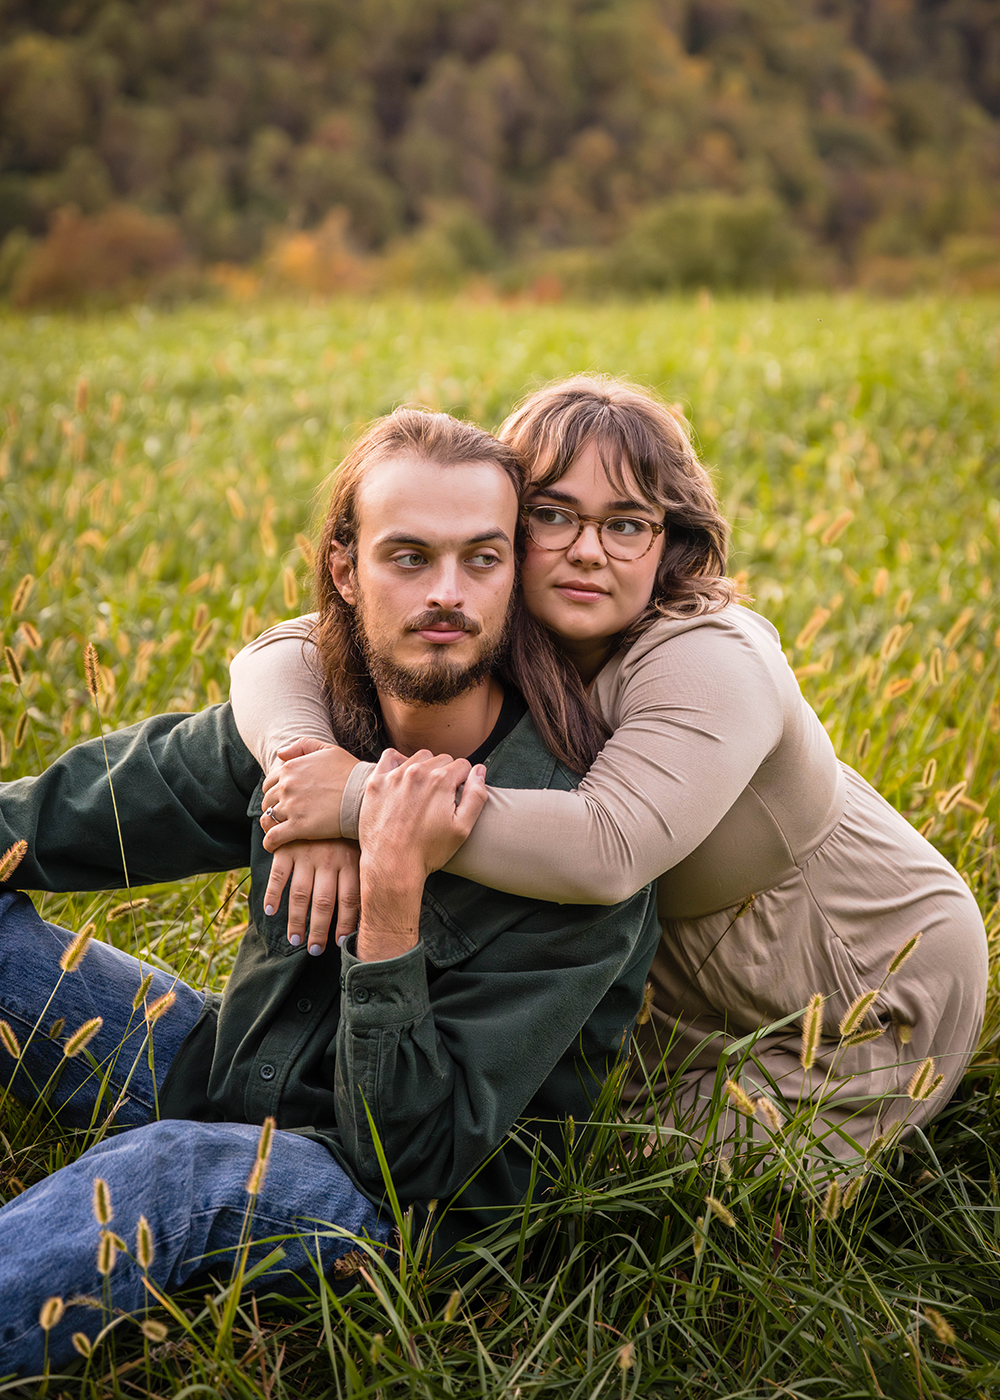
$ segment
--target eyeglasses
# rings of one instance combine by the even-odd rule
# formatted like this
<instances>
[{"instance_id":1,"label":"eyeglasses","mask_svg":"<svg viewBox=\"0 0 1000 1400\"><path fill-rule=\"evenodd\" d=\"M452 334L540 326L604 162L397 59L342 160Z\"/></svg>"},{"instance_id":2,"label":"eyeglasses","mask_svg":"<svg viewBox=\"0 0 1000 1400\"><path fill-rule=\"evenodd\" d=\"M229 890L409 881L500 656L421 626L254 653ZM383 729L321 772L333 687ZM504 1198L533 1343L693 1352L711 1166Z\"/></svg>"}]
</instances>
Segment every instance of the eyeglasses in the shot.
<instances>
[{"instance_id":1,"label":"eyeglasses","mask_svg":"<svg viewBox=\"0 0 1000 1400\"><path fill-rule=\"evenodd\" d=\"M664 525L639 518L618 516L598 517L583 515L565 507L542 504L523 508L522 512L530 538L541 548L552 551L569 549L579 538L586 524L591 523L597 525L602 549L610 557L625 561L634 561L644 556L664 529Z\"/></svg>"}]
</instances>

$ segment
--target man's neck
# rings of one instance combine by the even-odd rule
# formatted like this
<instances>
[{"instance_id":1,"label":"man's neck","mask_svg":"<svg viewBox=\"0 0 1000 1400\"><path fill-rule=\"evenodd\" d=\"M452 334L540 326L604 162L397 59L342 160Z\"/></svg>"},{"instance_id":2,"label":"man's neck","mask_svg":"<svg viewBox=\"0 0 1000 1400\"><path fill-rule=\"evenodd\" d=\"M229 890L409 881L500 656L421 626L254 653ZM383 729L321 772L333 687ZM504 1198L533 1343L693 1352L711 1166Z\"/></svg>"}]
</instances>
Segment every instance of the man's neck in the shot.
<instances>
[{"instance_id":1,"label":"man's neck","mask_svg":"<svg viewBox=\"0 0 1000 1400\"><path fill-rule=\"evenodd\" d=\"M408 757L422 748L436 753L445 753L454 758L468 757L487 739L498 719L503 700L503 689L494 678L489 677L474 689L445 704L420 706L398 700L379 691L379 698L385 731L391 745Z\"/></svg>"}]
</instances>

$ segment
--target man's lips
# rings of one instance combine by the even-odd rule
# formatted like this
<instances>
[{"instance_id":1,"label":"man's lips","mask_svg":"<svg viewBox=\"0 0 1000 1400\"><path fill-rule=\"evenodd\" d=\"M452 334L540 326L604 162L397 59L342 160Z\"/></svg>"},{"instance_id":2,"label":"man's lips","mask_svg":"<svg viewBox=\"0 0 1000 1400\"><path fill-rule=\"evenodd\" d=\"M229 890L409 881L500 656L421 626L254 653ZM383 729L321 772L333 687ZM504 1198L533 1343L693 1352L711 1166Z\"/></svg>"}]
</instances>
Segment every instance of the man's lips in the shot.
<instances>
[{"instance_id":1,"label":"man's lips","mask_svg":"<svg viewBox=\"0 0 1000 1400\"><path fill-rule=\"evenodd\" d=\"M470 634L464 629L457 629L446 624L437 624L415 630L416 634L421 637L424 641L440 645L452 644L462 640Z\"/></svg>"}]
</instances>

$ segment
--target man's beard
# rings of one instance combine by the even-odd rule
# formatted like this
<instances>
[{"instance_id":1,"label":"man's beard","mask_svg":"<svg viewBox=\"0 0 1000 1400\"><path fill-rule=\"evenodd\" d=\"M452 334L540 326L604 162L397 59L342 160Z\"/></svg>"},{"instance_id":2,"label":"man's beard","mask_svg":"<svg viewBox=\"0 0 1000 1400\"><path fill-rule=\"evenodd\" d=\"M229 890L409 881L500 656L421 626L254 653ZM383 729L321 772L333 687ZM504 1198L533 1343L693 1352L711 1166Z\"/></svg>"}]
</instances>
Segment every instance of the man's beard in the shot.
<instances>
[{"instance_id":1,"label":"man's beard","mask_svg":"<svg viewBox=\"0 0 1000 1400\"><path fill-rule=\"evenodd\" d=\"M479 632L480 646L476 657L464 665L456 665L447 658L447 646L438 647L439 654L424 666L401 665L367 633L365 623L364 599L358 592L353 620L356 638L372 680L377 690L405 703L424 706L434 706L448 703L478 686L489 676L505 653L514 603L512 599L503 627L497 635L488 637ZM475 634L479 629L463 613L445 609L431 609L414 619L407 630L415 631L440 623Z\"/></svg>"}]
</instances>

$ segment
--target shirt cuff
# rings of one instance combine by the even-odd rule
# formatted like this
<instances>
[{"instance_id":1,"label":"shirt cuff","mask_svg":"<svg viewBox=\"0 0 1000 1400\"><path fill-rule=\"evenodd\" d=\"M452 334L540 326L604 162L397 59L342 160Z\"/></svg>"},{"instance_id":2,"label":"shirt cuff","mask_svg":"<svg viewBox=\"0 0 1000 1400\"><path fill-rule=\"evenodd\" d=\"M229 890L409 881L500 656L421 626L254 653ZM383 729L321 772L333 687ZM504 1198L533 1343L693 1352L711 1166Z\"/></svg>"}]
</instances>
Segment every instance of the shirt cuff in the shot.
<instances>
[{"instance_id":1,"label":"shirt cuff","mask_svg":"<svg viewBox=\"0 0 1000 1400\"><path fill-rule=\"evenodd\" d=\"M360 811L367 783L376 765L368 762L359 762L352 769L347 779L342 797L340 816L341 836L346 839L358 840L359 833Z\"/></svg>"},{"instance_id":2,"label":"shirt cuff","mask_svg":"<svg viewBox=\"0 0 1000 1400\"><path fill-rule=\"evenodd\" d=\"M380 1028L413 1022L423 1018L430 1008L425 959L421 943L398 957L375 961L361 961L351 949L356 946L356 934L350 937L341 948L341 1016L353 1029Z\"/></svg>"}]
</instances>

